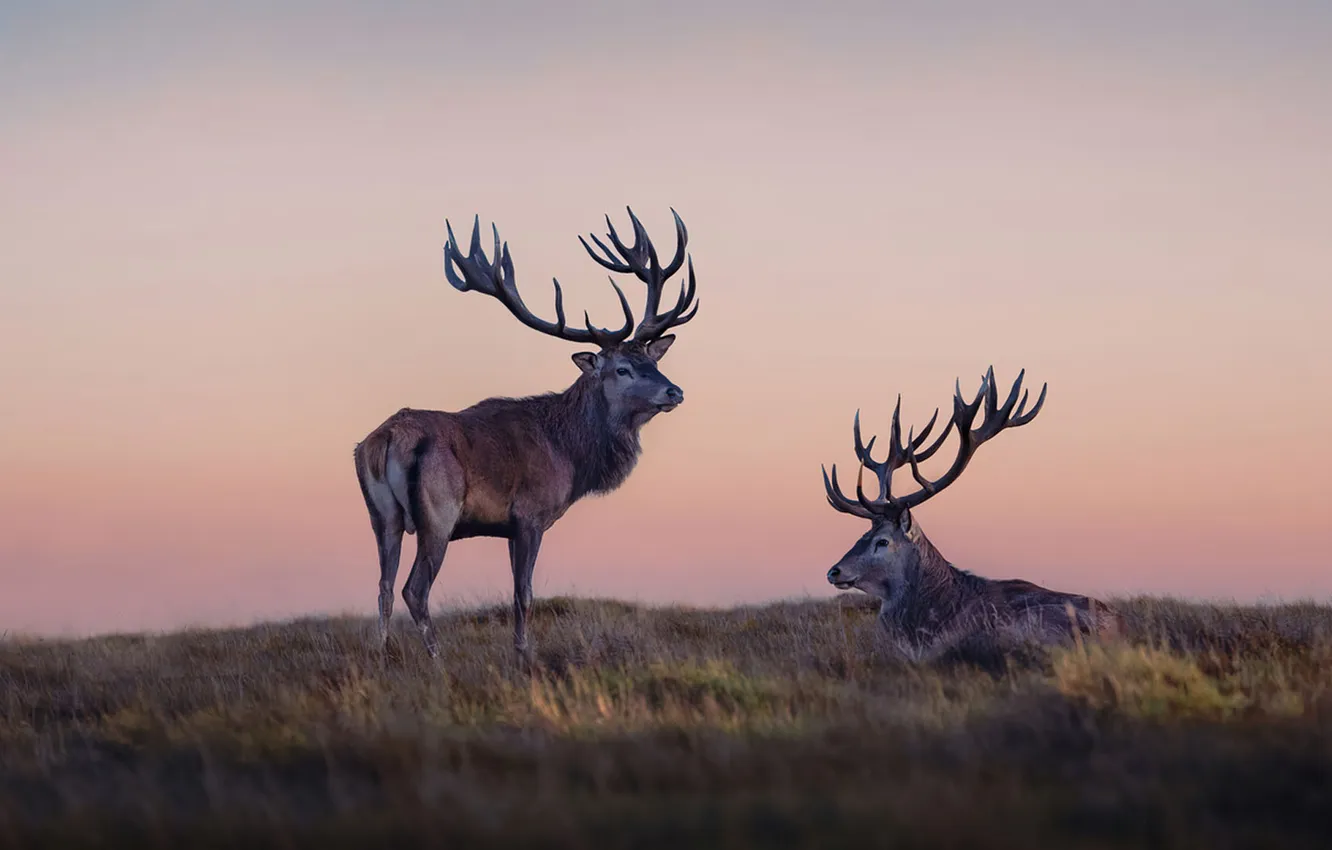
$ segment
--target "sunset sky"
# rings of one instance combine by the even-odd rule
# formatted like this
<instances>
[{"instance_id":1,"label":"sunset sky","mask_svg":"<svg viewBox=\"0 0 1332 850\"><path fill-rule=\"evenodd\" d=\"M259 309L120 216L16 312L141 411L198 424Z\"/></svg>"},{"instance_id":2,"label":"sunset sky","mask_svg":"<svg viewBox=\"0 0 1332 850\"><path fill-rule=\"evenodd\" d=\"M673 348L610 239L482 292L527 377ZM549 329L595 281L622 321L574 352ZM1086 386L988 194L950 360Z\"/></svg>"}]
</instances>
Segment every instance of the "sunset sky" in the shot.
<instances>
[{"instance_id":1,"label":"sunset sky","mask_svg":"<svg viewBox=\"0 0 1332 850\"><path fill-rule=\"evenodd\" d=\"M599 2L325 3L0 3L0 631L61 634L222 624L331 612L373 613L379 569L352 463L352 446L401 406L455 410L487 397L562 389L577 377L572 345L523 328L494 300L449 288L440 269L446 221L498 223L530 306L551 317L551 276L564 284L566 304L608 325L619 315L607 280L576 241L631 205L668 252L672 205L689 226L702 308L661 365L687 401L645 428L643 460L619 492L580 503L545 537L535 591L718 605L833 593L823 575L866 525L825 505L819 464L852 468L851 420L858 407L867 431L885 432L897 393L914 424L948 401L956 376L973 392L988 364L1005 383L1021 368L1050 395L1039 419L988 444L956 485L915 514L953 563L991 577L1021 576L1064 590L1247 599L1332 596L1332 5L1323 0L1250 2ZM505 599L512 585L503 541L455 543L431 595L436 607Z\"/></svg>"}]
</instances>

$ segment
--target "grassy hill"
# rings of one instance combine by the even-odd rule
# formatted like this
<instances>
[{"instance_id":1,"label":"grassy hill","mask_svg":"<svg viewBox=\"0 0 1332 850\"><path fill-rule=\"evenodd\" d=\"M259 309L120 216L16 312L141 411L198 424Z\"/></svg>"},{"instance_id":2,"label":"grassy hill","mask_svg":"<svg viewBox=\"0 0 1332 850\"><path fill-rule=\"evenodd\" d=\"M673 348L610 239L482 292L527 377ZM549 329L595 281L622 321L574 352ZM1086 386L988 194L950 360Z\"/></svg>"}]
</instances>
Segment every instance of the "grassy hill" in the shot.
<instances>
[{"instance_id":1,"label":"grassy hill","mask_svg":"<svg viewBox=\"0 0 1332 850\"><path fill-rule=\"evenodd\" d=\"M1131 623L1130 644L999 655L981 644L923 661L902 658L882 639L869 601L849 598L718 611L641 607L610 601L560 598L538 602L534 622L541 669L523 675L512 662L508 610L496 608L440 616L442 658L431 663L409 625L400 621L386 657L371 649L369 620L321 619L229 630L64 641L0 640L0 846L270 847L427 846L640 848L940 846L1177 847L1327 847L1332 828L1332 608L1312 605L1225 608L1151 599L1120 601Z\"/></svg>"}]
</instances>

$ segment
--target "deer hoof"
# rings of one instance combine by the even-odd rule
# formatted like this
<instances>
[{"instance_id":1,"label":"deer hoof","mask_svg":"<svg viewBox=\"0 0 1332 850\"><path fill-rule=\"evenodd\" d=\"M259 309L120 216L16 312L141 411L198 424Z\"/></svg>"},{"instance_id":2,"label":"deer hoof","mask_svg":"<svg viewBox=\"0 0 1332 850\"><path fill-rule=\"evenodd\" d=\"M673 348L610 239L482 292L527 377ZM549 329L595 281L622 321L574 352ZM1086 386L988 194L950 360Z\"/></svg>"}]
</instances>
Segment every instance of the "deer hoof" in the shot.
<instances>
[{"instance_id":1,"label":"deer hoof","mask_svg":"<svg viewBox=\"0 0 1332 850\"><path fill-rule=\"evenodd\" d=\"M535 654L530 646L519 646L515 648L515 658L520 671L531 673L535 669Z\"/></svg>"}]
</instances>

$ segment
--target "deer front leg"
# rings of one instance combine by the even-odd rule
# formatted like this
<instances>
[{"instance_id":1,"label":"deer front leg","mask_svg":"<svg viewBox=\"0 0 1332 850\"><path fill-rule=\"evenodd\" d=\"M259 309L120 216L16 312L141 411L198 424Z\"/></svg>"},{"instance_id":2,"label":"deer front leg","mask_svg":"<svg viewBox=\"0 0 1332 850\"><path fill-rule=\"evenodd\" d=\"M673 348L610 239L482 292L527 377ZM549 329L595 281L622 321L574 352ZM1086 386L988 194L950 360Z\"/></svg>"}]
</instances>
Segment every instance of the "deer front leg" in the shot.
<instances>
[{"instance_id":1,"label":"deer front leg","mask_svg":"<svg viewBox=\"0 0 1332 850\"><path fill-rule=\"evenodd\" d=\"M527 622L530 615L533 598L532 587L533 572L543 535L541 530L520 525L509 542L509 547L514 583L514 647L520 663L531 664L532 652L527 633Z\"/></svg>"}]
</instances>

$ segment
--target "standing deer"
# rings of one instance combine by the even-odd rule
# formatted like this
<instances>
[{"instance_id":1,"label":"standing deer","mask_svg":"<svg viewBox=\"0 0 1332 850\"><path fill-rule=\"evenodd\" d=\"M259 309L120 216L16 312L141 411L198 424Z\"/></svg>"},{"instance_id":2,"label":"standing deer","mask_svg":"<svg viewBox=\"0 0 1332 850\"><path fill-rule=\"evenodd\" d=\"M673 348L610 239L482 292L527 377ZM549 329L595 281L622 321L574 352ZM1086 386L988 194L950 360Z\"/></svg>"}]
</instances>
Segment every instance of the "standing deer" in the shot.
<instances>
[{"instance_id":1,"label":"standing deer","mask_svg":"<svg viewBox=\"0 0 1332 850\"><path fill-rule=\"evenodd\" d=\"M1049 644L1071 637L1075 620L1079 631L1112 634L1119 630L1119 615L1095 598L1053 591L1024 580L991 580L957 569L942 556L912 517L912 510L956 481L980 446L1003 430L1029 424L1042 408L1047 394L1044 384L1035 405L1027 412L1028 393L1020 393L1024 372L1020 373L1005 401L1000 405L992 366L983 378L979 394L970 402L965 401L958 381L953 401L953 415L938 439L924 447L938 418L938 410L917 436L913 428L903 442L900 418L900 395L893 413L887 458L877 462L872 456L875 439L862 443L858 411L854 423L854 449L860 463L855 501L842 494L833 465L831 480L826 469L822 472L828 501L835 509L871 521L873 527L827 572L827 580L839 589L857 589L882 599L880 621L891 634L905 638L914 649L923 649L988 629L1013 629ZM957 454L950 468L937 480L926 479L918 466L936 453L955 427L958 434ZM891 495L893 472L907 464L919 489L904 496ZM863 480L866 467L878 477L879 496L871 501L865 496ZM984 414L980 424L972 428L983 402Z\"/></svg>"},{"instance_id":2,"label":"standing deer","mask_svg":"<svg viewBox=\"0 0 1332 850\"><path fill-rule=\"evenodd\" d=\"M387 639L403 533L418 535L418 552L401 594L432 658L438 656L438 641L428 608L428 596L451 541L471 537L507 538L513 578L514 646L521 659L531 659L526 626L531 610L533 570L544 534L580 497L613 491L628 477L640 454L639 430L659 413L671 411L683 402L683 391L660 372L657 365L675 340L667 331L691 320L697 312L692 256L687 259L687 277L673 306L660 312L664 284L686 264L687 230L673 209L678 248L664 268L644 228L630 209L634 243L625 246L607 216L608 238L615 251L592 235L600 254L579 237L592 259L613 273L635 275L647 288L643 319L634 327L634 315L620 287L610 279L624 314L624 325L615 331L594 326L585 311L583 329L566 325L561 285L554 279L555 322L533 315L517 292L511 255L494 227L493 261L484 254L477 217L468 254L463 256L449 224L443 264L448 282L460 291L476 291L497 299L525 326L560 339L598 347L571 355L582 374L566 391L521 398L489 398L459 412L401 409L354 448L356 470L378 546L380 566L378 630L381 648Z\"/></svg>"}]
</instances>

